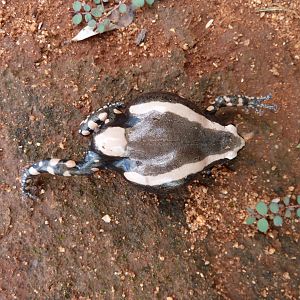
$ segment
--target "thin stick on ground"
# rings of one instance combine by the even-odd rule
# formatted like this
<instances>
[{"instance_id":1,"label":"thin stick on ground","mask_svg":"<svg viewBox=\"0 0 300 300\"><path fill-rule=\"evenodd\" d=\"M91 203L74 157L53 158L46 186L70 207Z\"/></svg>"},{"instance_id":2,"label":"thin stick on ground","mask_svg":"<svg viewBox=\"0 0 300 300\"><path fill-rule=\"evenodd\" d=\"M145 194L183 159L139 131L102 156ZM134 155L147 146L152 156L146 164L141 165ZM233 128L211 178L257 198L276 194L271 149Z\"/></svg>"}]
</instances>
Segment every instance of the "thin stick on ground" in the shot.
<instances>
[{"instance_id":1,"label":"thin stick on ground","mask_svg":"<svg viewBox=\"0 0 300 300\"><path fill-rule=\"evenodd\" d=\"M256 10L256 12L287 12L293 14L295 17L300 19L300 15L294 10L290 9L280 6L272 6L274 7L261 8Z\"/></svg>"}]
</instances>

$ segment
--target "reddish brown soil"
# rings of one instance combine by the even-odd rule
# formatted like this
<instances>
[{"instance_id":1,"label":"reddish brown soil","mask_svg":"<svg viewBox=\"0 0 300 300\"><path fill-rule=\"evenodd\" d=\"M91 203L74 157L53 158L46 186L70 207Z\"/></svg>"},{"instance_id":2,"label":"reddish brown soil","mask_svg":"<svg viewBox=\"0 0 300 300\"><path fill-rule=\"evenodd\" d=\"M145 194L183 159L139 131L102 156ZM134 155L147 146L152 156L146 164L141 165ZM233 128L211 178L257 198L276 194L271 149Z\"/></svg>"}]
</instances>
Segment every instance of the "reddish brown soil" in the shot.
<instances>
[{"instance_id":1,"label":"reddish brown soil","mask_svg":"<svg viewBox=\"0 0 300 300\"><path fill-rule=\"evenodd\" d=\"M243 224L247 207L253 207L258 200L270 201L273 197L300 194L300 150L296 148L300 141L300 5L297 1L246 0L186 1L160 0L151 8L139 12L134 23L127 29L104 34L79 43L69 42L79 29L72 27L68 11L72 1L5 0L0 2L0 83L1 127L0 270L0 299L252 299L300 299L300 254L299 249L300 223L295 220L288 220L281 229L272 228L268 235L260 234ZM262 116L236 109L219 112L219 118L237 125L240 133L248 138L247 145L237 158L227 166L214 168L212 177L193 182L177 194L153 195L135 188L118 175L104 171L91 178L62 178L46 176L40 177L35 184L46 190L41 201L35 202L22 197L20 191L20 172L28 163L51 156L79 158L87 147L88 141L78 136L78 125L90 111L113 99L128 102L139 93L155 90L175 92L191 100L200 107L205 107L214 96L224 94L273 95L273 102L280 106L277 113L267 112ZM149 32L144 46L137 47L134 42L137 34L144 27ZM280 10L263 13L255 10L276 5ZM105 223L101 218L107 214L111 217L111 223ZM208 29L204 27L212 18L214 23Z\"/></svg>"}]
</instances>

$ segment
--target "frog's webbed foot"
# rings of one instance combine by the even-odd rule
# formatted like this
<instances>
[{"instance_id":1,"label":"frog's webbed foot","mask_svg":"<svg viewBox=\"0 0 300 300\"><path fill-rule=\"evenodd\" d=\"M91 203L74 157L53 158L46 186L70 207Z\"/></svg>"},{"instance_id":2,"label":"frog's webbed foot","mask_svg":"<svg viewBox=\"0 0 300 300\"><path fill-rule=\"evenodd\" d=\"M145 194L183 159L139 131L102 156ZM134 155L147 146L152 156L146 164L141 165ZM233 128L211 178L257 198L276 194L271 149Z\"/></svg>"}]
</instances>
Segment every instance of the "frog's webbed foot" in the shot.
<instances>
[{"instance_id":1,"label":"frog's webbed foot","mask_svg":"<svg viewBox=\"0 0 300 300\"><path fill-rule=\"evenodd\" d=\"M275 104L267 104L263 103L263 102L272 98L272 94L270 94L264 97L252 97L240 95L236 95L220 96L216 97L216 98L213 103L209 105L206 109L206 111L212 114L216 113L220 108L225 107L244 107L248 109L255 109L256 112L261 113L263 109L268 109L274 111L278 110L277 109L277 105Z\"/></svg>"},{"instance_id":2,"label":"frog's webbed foot","mask_svg":"<svg viewBox=\"0 0 300 300\"><path fill-rule=\"evenodd\" d=\"M60 159L53 158L49 159L42 160L32 165L28 168L24 170L21 179L22 193L30 198L35 200L39 198L35 195L30 192L30 183L32 182L32 178L43 173L47 173L52 175L65 176L88 175L92 174L97 171L104 166L103 160L101 158L96 152L88 151L86 155L82 161L75 162L74 160Z\"/></svg>"},{"instance_id":3,"label":"frog's webbed foot","mask_svg":"<svg viewBox=\"0 0 300 300\"><path fill-rule=\"evenodd\" d=\"M96 132L100 129L103 124L107 124L112 122L115 120L116 116L117 115L124 113L120 110L125 108L125 104L122 102L117 102L113 103L109 103L101 108L95 111L90 115L83 121L81 122L79 132L81 135L85 136L89 135L95 131Z\"/></svg>"},{"instance_id":4,"label":"frog's webbed foot","mask_svg":"<svg viewBox=\"0 0 300 300\"><path fill-rule=\"evenodd\" d=\"M256 98L257 97L249 97L249 100L247 105L245 106L248 108L256 109L255 110L256 112L261 114L263 111L263 109L268 109L275 112L278 108L276 104L267 104L263 103L263 102L272 98L272 96L270 93L268 96Z\"/></svg>"}]
</instances>

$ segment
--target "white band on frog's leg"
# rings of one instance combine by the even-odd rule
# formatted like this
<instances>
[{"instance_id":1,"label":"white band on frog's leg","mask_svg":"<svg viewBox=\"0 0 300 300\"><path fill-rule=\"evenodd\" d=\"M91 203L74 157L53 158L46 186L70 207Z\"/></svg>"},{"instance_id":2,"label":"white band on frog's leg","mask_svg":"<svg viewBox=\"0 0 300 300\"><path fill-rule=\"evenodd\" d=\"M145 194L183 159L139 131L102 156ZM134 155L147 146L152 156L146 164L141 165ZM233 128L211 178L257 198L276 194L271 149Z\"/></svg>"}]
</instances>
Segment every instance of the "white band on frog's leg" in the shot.
<instances>
[{"instance_id":1,"label":"white band on frog's leg","mask_svg":"<svg viewBox=\"0 0 300 300\"><path fill-rule=\"evenodd\" d=\"M24 170L21 179L22 190L23 194L33 199L37 199L37 197L30 192L30 182L32 181L32 177L43 173L47 173L52 175L65 176L88 175L92 174L104 166L100 156L94 152L88 151L85 157L82 161L75 162L74 160L60 159L53 158L49 159L42 160L32 165L28 168Z\"/></svg>"},{"instance_id":2,"label":"white band on frog's leg","mask_svg":"<svg viewBox=\"0 0 300 300\"><path fill-rule=\"evenodd\" d=\"M85 136L89 135L95 131L96 132L100 129L103 124L106 124L113 121L118 114L122 114L122 111L120 109L126 108L123 102L116 102L114 103L108 104L97 110L90 115L83 121L81 122L79 132L81 135Z\"/></svg>"},{"instance_id":3,"label":"white band on frog's leg","mask_svg":"<svg viewBox=\"0 0 300 300\"><path fill-rule=\"evenodd\" d=\"M275 111L277 110L277 106L274 104L266 104L261 102L268 100L272 98L272 94L270 94L264 97L252 97L241 95L236 95L220 96L216 97L216 98L213 103L206 108L206 111L212 114L217 112L220 108L225 107L238 107L242 106L248 108L252 108L256 110L258 113L262 108L269 109Z\"/></svg>"}]
</instances>

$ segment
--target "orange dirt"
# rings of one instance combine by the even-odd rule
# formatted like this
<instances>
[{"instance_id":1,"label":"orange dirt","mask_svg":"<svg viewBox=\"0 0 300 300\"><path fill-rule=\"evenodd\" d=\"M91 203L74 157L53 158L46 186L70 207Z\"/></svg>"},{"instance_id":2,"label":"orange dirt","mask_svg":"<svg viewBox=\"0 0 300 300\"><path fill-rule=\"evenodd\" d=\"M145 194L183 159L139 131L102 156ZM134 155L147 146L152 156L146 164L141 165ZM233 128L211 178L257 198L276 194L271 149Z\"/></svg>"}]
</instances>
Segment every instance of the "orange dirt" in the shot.
<instances>
[{"instance_id":1,"label":"orange dirt","mask_svg":"<svg viewBox=\"0 0 300 300\"><path fill-rule=\"evenodd\" d=\"M244 225L247 207L252 207L261 199L268 201L275 197L300 194L300 149L296 148L300 141L300 5L297 1L245 0L187 1L161 0L153 6L139 11L134 23L125 29L108 33L77 43L69 42L79 29L72 25L69 10L73 1L4 0L0 2L0 96L1 113L0 235L0 299L256 299L300 299L300 261L299 246L300 226L299 221L288 220L281 229L272 228L267 235L257 233L254 228ZM262 117L252 111L248 114L239 109L227 109L217 115L227 123L235 123L240 133L247 138L247 145L230 165L214 167L211 177L199 178L178 193L167 195L153 195L135 188L118 175L103 171L91 178L62 178L46 176L40 177L35 183L46 191L38 202L22 198L20 191L20 171L31 162L51 156L79 158L88 145L88 141L78 136L78 125L88 113L109 101L123 99L126 103L140 93L156 90L175 92L203 108L217 95L241 93L256 96L272 93L274 102L280 107L277 113L267 112ZM142 46L135 46L135 37L142 28L148 29L146 41ZM110 215L111 223L105 223L101 218ZM207 23L213 19L212 25L206 28ZM267 8L268 12L256 11Z\"/></svg>"}]
</instances>

